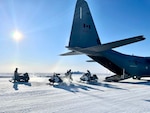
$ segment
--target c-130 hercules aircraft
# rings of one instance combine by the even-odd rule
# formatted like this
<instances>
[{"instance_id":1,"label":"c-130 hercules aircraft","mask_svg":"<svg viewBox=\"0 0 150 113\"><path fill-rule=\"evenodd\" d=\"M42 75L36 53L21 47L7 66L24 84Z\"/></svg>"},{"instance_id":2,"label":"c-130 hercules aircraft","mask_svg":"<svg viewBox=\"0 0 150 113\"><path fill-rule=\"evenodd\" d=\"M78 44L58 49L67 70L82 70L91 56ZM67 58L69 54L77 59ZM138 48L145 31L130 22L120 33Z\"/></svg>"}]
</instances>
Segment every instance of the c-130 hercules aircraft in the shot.
<instances>
[{"instance_id":1,"label":"c-130 hercules aircraft","mask_svg":"<svg viewBox=\"0 0 150 113\"><path fill-rule=\"evenodd\" d=\"M91 61L97 62L114 73L117 75L115 75L110 77L106 77L106 81L118 81L130 78L134 78L139 79L142 77L150 77L150 57L142 57L130 55L126 55L113 50L111 49L122 46L136 42L141 41L145 39L142 35L117 41L104 44L101 44L97 31L95 27L94 22L89 9L87 2L84 0L77 0L74 16L72 27L69 44L67 47L71 51L67 53L61 54L62 56L71 55L85 54L91 58L92 59L94 59Z\"/></svg>"}]
</instances>

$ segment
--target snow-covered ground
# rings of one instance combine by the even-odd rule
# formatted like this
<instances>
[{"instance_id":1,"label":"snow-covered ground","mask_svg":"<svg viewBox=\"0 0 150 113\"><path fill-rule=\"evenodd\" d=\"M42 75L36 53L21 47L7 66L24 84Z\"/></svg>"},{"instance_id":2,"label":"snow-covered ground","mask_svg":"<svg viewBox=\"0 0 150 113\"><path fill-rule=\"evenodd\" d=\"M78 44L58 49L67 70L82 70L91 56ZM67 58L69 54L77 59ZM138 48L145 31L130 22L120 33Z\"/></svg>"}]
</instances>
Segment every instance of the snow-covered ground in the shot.
<instances>
[{"instance_id":1,"label":"snow-covered ground","mask_svg":"<svg viewBox=\"0 0 150 113\"><path fill-rule=\"evenodd\" d=\"M59 85L57 84L54 86L50 86L48 80L50 78L44 77L34 76L32 75L29 83L13 83L9 82L9 78L0 78L0 113L150 113L150 83L146 80L140 80L142 81L136 80L128 79L118 83L110 82L103 82L105 76L99 76L99 83L95 84L87 84L79 82L80 75L73 75L73 79L74 79L72 83L66 80L63 84Z\"/></svg>"}]
</instances>

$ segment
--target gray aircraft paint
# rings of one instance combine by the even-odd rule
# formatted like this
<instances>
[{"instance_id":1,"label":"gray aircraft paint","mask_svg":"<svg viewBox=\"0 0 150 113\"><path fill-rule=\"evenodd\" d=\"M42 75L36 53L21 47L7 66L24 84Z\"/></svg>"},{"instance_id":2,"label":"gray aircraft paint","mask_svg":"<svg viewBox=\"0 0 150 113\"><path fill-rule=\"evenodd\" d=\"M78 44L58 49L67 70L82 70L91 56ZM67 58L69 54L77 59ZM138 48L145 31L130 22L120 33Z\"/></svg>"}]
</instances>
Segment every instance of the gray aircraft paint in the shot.
<instances>
[{"instance_id":1,"label":"gray aircraft paint","mask_svg":"<svg viewBox=\"0 0 150 113\"><path fill-rule=\"evenodd\" d=\"M69 47L80 47L84 48L85 47L89 47L93 46L101 44L100 43L99 37L98 35L94 24L93 19L90 12L89 8L87 4L84 0L78 0L76 6L74 16L72 28L70 38ZM84 41L83 39L84 37Z\"/></svg>"},{"instance_id":2,"label":"gray aircraft paint","mask_svg":"<svg viewBox=\"0 0 150 113\"><path fill-rule=\"evenodd\" d=\"M122 40L120 41L116 41L111 43L105 44L101 44L99 37L94 24L93 19L90 12L87 2L84 0L77 0L74 16L72 27L69 44L68 49L72 50L71 52L63 54L61 55L68 55L85 54L87 55L95 61L99 63L111 71L117 74L118 75L122 75L124 69L125 73L132 77L133 76L139 76L141 77L150 76L150 57L142 57L130 55L126 55L113 50L111 49L113 48L121 46L140 41L146 39L142 36L139 36Z\"/></svg>"}]
</instances>

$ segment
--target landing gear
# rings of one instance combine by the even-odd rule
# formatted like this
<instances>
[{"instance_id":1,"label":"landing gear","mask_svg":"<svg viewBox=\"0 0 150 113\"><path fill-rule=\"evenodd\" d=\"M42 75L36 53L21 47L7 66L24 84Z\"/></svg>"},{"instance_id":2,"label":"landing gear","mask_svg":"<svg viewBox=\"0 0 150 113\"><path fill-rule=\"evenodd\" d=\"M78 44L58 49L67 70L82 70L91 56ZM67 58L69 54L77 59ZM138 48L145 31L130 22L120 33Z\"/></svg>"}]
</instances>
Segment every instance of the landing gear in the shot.
<instances>
[{"instance_id":1,"label":"landing gear","mask_svg":"<svg viewBox=\"0 0 150 113\"><path fill-rule=\"evenodd\" d=\"M134 76L131 78L141 80L141 77L139 76Z\"/></svg>"},{"instance_id":2,"label":"landing gear","mask_svg":"<svg viewBox=\"0 0 150 113\"><path fill-rule=\"evenodd\" d=\"M108 82L118 82L122 80L124 80L130 78L131 78L131 76L127 74L123 74L125 75L115 75L108 77L105 78L105 81Z\"/></svg>"},{"instance_id":3,"label":"landing gear","mask_svg":"<svg viewBox=\"0 0 150 113\"><path fill-rule=\"evenodd\" d=\"M117 82L121 80L121 76L119 75L112 75L114 76L106 77L105 80L107 82Z\"/></svg>"}]
</instances>

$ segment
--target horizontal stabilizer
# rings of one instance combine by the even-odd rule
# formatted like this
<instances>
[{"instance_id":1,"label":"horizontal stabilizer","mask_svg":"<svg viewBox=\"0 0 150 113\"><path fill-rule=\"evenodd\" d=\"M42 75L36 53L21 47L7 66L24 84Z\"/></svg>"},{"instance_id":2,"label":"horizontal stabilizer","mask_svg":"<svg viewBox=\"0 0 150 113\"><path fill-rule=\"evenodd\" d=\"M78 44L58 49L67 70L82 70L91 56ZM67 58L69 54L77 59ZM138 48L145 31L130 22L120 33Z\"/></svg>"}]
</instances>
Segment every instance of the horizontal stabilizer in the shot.
<instances>
[{"instance_id":1,"label":"horizontal stabilizer","mask_svg":"<svg viewBox=\"0 0 150 113\"><path fill-rule=\"evenodd\" d=\"M73 55L81 55L83 53L75 51L70 51L72 52L63 53L65 54L60 54L60 56L64 56Z\"/></svg>"},{"instance_id":2,"label":"horizontal stabilizer","mask_svg":"<svg viewBox=\"0 0 150 113\"><path fill-rule=\"evenodd\" d=\"M118 47L122 46L133 43L144 40L145 38L142 36L138 36L130 38L117 41L104 44L103 44L101 48L104 48L102 49L106 50Z\"/></svg>"},{"instance_id":3,"label":"horizontal stabilizer","mask_svg":"<svg viewBox=\"0 0 150 113\"><path fill-rule=\"evenodd\" d=\"M92 55L94 51L94 54L96 52L100 52L112 49L113 48L119 47L122 46L136 42L141 41L145 39L143 36L138 36L130 38L117 41L104 44L96 46L90 47L85 48L73 47L72 48L68 47L71 51L72 50L76 51L90 55L91 53Z\"/></svg>"}]
</instances>

